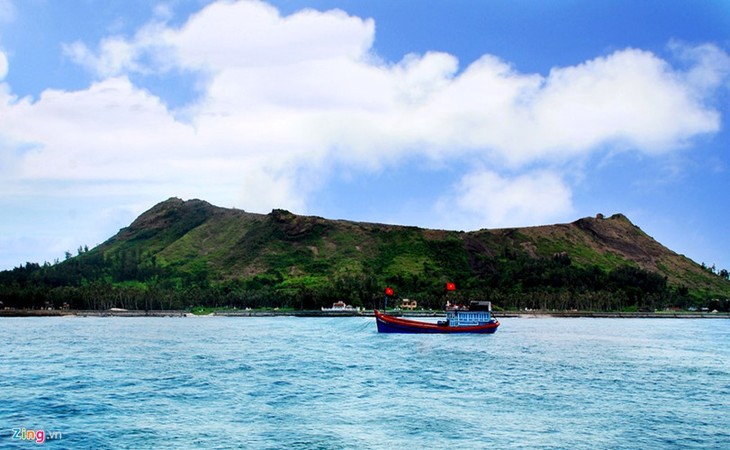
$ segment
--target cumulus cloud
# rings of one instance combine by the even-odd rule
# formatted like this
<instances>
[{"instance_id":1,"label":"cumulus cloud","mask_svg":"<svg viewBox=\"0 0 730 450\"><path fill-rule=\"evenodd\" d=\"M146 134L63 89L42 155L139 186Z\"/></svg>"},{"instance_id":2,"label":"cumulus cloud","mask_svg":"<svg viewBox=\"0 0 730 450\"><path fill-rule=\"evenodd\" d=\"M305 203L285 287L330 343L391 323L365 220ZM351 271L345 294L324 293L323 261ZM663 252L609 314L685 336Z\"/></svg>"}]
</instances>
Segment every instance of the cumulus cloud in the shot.
<instances>
[{"instance_id":1,"label":"cumulus cloud","mask_svg":"<svg viewBox=\"0 0 730 450\"><path fill-rule=\"evenodd\" d=\"M688 87L697 91L695 95L702 97L712 93L714 90L723 85L728 85L728 77L730 74L730 56L716 46L711 44L706 44L695 46L691 46L678 41L672 41L669 46L679 59L689 66L688 70L682 74L683 81Z\"/></svg>"},{"instance_id":2,"label":"cumulus cloud","mask_svg":"<svg viewBox=\"0 0 730 450\"><path fill-rule=\"evenodd\" d=\"M289 67L300 62L323 61L334 59L356 59L369 50L374 39L374 22L350 16L336 9L325 13L312 10L305 10L287 17L282 17L276 9L264 3L244 1L235 3L221 2L213 4L194 16L180 29L160 29L160 38L174 51L173 55L181 65L188 67L202 67L217 71L230 69L281 66Z\"/></svg>"},{"instance_id":3,"label":"cumulus cloud","mask_svg":"<svg viewBox=\"0 0 730 450\"><path fill-rule=\"evenodd\" d=\"M112 77L120 74L126 71L137 71L141 68L134 62L138 56L138 50L134 45L119 37L111 37L103 40L100 44L98 54L96 54L83 43L78 41L71 44L66 44L62 46L65 55L78 64L85 67L100 78Z\"/></svg>"},{"instance_id":4,"label":"cumulus cloud","mask_svg":"<svg viewBox=\"0 0 730 450\"><path fill-rule=\"evenodd\" d=\"M695 95L693 84L679 82L678 75L666 62L645 51L629 49L573 67L554 69L547 78L534 103L534 128L537 139L527 144L537 151L588 152L603 144L616 144L650 153L667 152L685 144L687 140L699 134L718 131L720 125L719 114L705 107L702 98Z\"/></svg>"},{"instance_id":5,"label":"cumulus cloud","mask_svg":"<svg viewBox=\"0 0 730 450\"><path fill-rule=\"evenodd\" d=\"M454 160L468 170L442 202L478 218L482 225L541 222L571 211L571 189L554 171L559 165L606 149L661 154L687 145L695 137L719 130L721 116L706 100L728 79L727 54L713 45L680 48L683 66L679 69L652 53L636 49L620 50L571 67L554 68L547 76L519 72L497 56L485 55L460 71L459 62L453 55L436 52L406 55L400 62L381 61L373 52L375 21L351 16L341 11L302 11L285 17L270 5L256 1L218 2L204 8L179 27L167 26L163 14L129 38L109 36L94 50L79 42L64 46L65 55L95 73L99 80L86 89L72 92L49 89L35 101L0 94L0 135L26 149L9 153L17 170L15 180L145 181L141 190L202 197L218 203L262 211L281 206L305 213L312 195L337 166L370 172L416 157L447 164ZM131 80L136 73L161 73L174 70L198 74L204 95L179 110L170 110L162 100ZM0 76L7 65L0 58Z\"/></svg>"},{"instance_id":6,"label":"cumulus cloud","mask_svg":"<svg viewBox=\"0 0 730 450\"><path fill-rule=\"evenodd\" d=\"M463 227L467 229L522 226L529 224L540 224L553 219L561 218L572 212L571 190L558 175L546 170L531 171L514 177L504 176L490 170L476 170L463 176L452 193L441 198L437 204L437 208L446 225L450 227Z\"/></svg>"}]
</instances>

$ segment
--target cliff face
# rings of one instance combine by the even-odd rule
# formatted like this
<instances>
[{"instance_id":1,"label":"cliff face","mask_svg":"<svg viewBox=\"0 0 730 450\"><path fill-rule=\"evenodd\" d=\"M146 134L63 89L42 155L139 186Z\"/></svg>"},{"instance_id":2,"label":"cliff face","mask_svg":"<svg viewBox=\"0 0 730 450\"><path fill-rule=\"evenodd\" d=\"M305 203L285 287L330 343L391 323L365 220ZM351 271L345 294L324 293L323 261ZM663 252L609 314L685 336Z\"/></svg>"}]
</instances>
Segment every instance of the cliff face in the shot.
<instances>
[{"instance_id":1,"label":"cliff face","mask_svg":"<svg viewBox=\"0 0 730 450\"><path fill-rule=\"evenodd\" d=\"M156 263L185 270L203 269L216 279L225 280L275 274L280 278L299 278L376 272L395 277L421 276L428 273L453 273L467 272L476 277L494 274L499 258L520 256L535 259L560 257L579 267L596 266L606 271L625 266L637 267L666 277L671 286L684 286L698 292L730 293L730 282L706 271L696 263L660 244L621 214L583 218L571 223L532 227L461 232L326 219L319 217L297 215L283 210L275 210L265 215L217 207L200 200L185 201L172 198L153 207L94 251L109 255L132 251L155 259Z\"/></svg>"}]
</instances>

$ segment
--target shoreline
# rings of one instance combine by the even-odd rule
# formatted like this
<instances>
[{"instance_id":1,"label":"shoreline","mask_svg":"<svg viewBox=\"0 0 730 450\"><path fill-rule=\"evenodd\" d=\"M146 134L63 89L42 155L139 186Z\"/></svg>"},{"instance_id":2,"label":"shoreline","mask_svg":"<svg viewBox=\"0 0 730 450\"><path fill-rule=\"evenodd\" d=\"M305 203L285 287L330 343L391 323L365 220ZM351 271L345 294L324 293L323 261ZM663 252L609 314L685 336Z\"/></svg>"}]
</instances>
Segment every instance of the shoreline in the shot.
<instances>
[{"instance_id":1,"label":"shoreline","mask_svg":"<svg viewBox=\"0 0 730 450\"><path fill-rule=\"evenodd\" d=\"M207 315L196 315L186 310L63 310L0 310L0 318L7 317L194 317L323 317L375 317L372 310L361 311L338 311L305 310L289 311L265 310L228 310L216 311ZM730 313L692 312L676 312L672 311L654 312L602 312L580 311L498 311L493 313L495 318L543 318L547 317L560 318L622 318L671 319L730 319ZM393 311L388 314L406 317L445 317L444 313L433 311Z\"/></svg>"}]
</instances>

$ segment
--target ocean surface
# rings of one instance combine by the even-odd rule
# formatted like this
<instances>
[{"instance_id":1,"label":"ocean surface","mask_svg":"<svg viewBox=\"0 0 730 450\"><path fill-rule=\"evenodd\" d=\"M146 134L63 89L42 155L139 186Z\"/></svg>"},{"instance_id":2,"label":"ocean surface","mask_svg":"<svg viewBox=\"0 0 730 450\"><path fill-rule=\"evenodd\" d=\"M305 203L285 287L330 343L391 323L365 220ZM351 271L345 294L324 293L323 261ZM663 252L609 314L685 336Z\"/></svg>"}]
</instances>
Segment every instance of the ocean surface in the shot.
<instances>
[{"instance_id":1,"label":"ocean surface","mask_svg":"<svg viewBox=\"0 0 730 450\"><path fill-rule=\"evenodd\" d=\"M35 448L40 437L44 447L78 449L231 449L351 449L514 448L553 449L730 449L730 320L654 319L505 318L495 335L415 335L377 334L374 318L224 318L63 318L2 318L0 327L0 448Z\"/></svg>"}]
</instances>

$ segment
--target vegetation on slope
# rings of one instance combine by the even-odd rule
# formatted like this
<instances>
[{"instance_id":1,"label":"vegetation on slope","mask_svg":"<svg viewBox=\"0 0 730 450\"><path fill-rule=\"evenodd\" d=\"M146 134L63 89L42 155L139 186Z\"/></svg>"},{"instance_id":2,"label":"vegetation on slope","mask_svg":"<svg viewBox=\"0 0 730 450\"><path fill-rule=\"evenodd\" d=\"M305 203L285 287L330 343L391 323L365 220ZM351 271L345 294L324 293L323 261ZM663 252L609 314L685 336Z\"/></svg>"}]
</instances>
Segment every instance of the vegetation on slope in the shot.
<instances>
[{"instance_id":1,"label":"vegetation on slope","mask_svg":"<svg viewBox=\"0 0 730 450\"><path fill-rule=\"evenodd\" d=\"M80 248L77 255L57 264L28 264L0 274L0 299L6 307L69 307L73 309L180 309L196 305L207 307L283 307L314 309L339 301L370 308L381 305L384 286L392 286L400 297L416 299L422 307L442 308L445 302L445 281L455 282L460 289L448 297L453 302L484 298L505 309L563 309L608 310L703 307L727 311L730 288L727 272L708 269L663 247L621 215L581 219L570 224L515 229L483 230L469 233L323 219L277 210L265 215L215 207L203 201L171 199L153 207L102 245L90 250Z\"/></svg>"}]
</instances>

